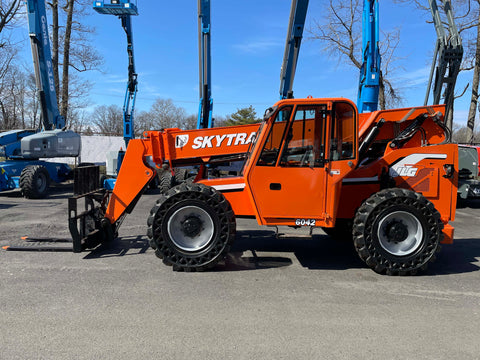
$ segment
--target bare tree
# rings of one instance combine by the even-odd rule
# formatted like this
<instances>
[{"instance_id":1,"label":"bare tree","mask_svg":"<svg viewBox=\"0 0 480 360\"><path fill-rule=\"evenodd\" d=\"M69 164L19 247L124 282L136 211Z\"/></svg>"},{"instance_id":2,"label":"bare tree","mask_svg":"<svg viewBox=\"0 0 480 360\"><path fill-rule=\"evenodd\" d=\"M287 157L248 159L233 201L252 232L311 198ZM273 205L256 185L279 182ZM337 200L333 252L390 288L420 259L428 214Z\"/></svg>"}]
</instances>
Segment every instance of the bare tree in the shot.
<instances>
[{"instance_id":1,"label":"bare tree","mask_svg":"<svg viewBox=\"0 0 480 360\"><path fill-rule=\"evenodd\" d=\"M21 69L16 66L12 65L0 80L0 107L1 111L0 120L0 128L7 130L18 128L24 128L29 125L26 116L25 108L28 100L26 95L27 93L27 76Z\"/></svg>"},{"instance_id":2,"label":"bare tree","mask_svg":"<svg viewBox=\"0 0 480 360\"><path fill-rule=\"evenodd\" d=\"M142 111L135 114L135 122L134 126L135 134L136 136L140 136L142 135L144 131L153 130L154 130L153 122L154 122L153 118L151 113L146 111Z\"/></svg>"},{"instance_id":3,"label":"bare tree","mask_svg":"<svg viewBox=\"0 0 480 360\"><path fill-rule=\"evenodd\" d=\"M227 126L226 124L227 120L231 117L227 116L223 116L219 115L221 116L215 116L214 119L214 126L217 127L222 127Z\"/></svg>"},{"instance_id":4,"label":"bare tree","mask_svg":"<svg viewBox=\"0 0 480 360\"><path fill-rule=\"evenodd\" d=\"M11 43L8 31L14 24L20 11L23 1L18 0L5 2L4 0L0 0L0 80L4 77L8 71L9 67L18 51L17 47Z\"/></svg>"},{"instance_id":5,"label":"bare tree","mask_svg":"<svg viewBox=\"0 0 480 360\"><path fill-rule=\"evenodd\" d=\"M480 126L478 122L475 125L474 133L473 137L475 138L471 142L471 136L469 127L467 125L463 125L459 123L453 123L452 136L452 141L456 143L466 144L468 143L475 144L479 144L480 134Z\"/></svg>"},{"instance_id":6,"label":"bare tree","mask_svg":"<svg viewBox=\"0 0 480 360\"><path fill-rule=\"evenodd\" d=\"M2 46L4 47L0 47L0 79L4 77L9 67L17 53L17 49L13 48L9 46Z\"/></svg>"},{"instance_id":7,"label":"bare tree","mask_svg":"<svg viewBox=\"0 0 480 360\"><path fill-rule=\"evenodd\" d=\"M362 45L362 8L363 2L359 0L342 0L336 1L330 0L324 12L324 17L320 19L314 20L314 27L308 30L312 39L320 40L323 50L333 57L360 70L363 62ZM393 65L396 58L394 54L399 42L400 29L396 29L390 32L383 32L383 39L380 43L380 50L382 58L382 67L380 79L379 100L379 105L380 109L398 106L402 102L402 98L390 79L391 74L395 69Z\"/></svg>"},{"instance_id":8,"label":"bare tree","mask_svg":"<svg viewBox=\"0 0 480 360\"><path fill-rule=\"evenodd\" d=\"M195 115L187 116L184 108L175 106L171 99L166 99L158 98L151 107L148 112L143 111L135 115L135 132L137 135L149 130L157 130L176 127L184 129L192 129L196 127L197 120Z\"/></svg>"},{"instance_id":9,"label":"bare tree","mask_svg":"<svg viewBox=\"0 0 480 360\"><path fill-rule=\"evenodd\" d=\"M473 70L470 106L466 130L462 129L461 133L465 135L469 142L473 141L476 111L478 103L479 73L480 69L480 64L479 60L480 54L480 33L478 27L480 23L480 0L458 0L454 1L441 1L438 6L441 10L440 15L444 16L444 8L445 4L453 7L454 22L461 37L464 50L464 54L460 71L468 71ZM428 23L434 23L431 19L431 11L425 1L417 0L395 0L399 3L404 3L413 4L415 8L424 12ZM468 85L462 90L455 93L455 98L461 97L466 92ZM451 118L447 119L447 123L454 127L453 118L453 110L450 115ZM448 21L442 18L442 20L448 35Z\"/></svg>"},{"instance_id":10,"label":"bare tree","mask_svg":"<svg viewBox=\"0 0 480 360\"><path fill-rule=\"evenodd\" d=\"M194 129L197 127L198 118L197 115L193 115L193 114L184 118L182 122L180 124L180 128L185 130Z\"/></svg>"},{"instance_id":11,"label":"bare tree","mask_svg":"<svg viewBox=\"0 0 480 360\"><path fill-rule=\"evenodd\" d=\"M75 0L67 0L64 10L66 11L67 15L64 37L63 54L63 61L62 82L60 99L60 113L66 120L67 116L69 99L69 74L71 37Z\"/></svg>"},{"instance_id":12,"label":"bare tree","mask_svg":"<svg viewBox=\"0 0 480 360\"><path fill-rule=\"evenodd\" d=\"M92 115L92 120L93 124L97 126L101 133L111 135L123 135L123 115L122 110L118 105L113 105L107 106L103 105L95 108Z\"/></svg>"},{"instance_id":13,"label":"bare tree","mask_svg":"<svg viewBox=\"0 0 480 360\"><path fill-rule=\"evenodd\" d=\"M91 1L81 0L53 0L49 4L52 11L52 60L54 71L55 82L57 87L59 108L61 115L68 119L73 112L69 110L72 105L72 100L81 98L82 90L84 91L90 87L90 83L85 81L81 82L78 77L73 77L69 69L74 69L77 73L96 69L103 63L103 59L89 42L89 37L95 30L84 25L79 19L86 14L87 9L91 6ZM64 17L64 25L59 22ZM75 106L79 106L78 102Z\"/></svg>"},{"instance_id":14,"label":"bare tree","mask_svg":"<svg viewBox=\"0 0 480 360\"><path fill-rule=\"evenodd\" d=\"M158 130L167 128L180 127L186 117L186 112L184 108L175 106L171 99L162 99L160 98L155 101L150 110L151 116L153 120L153 124L154 128Z\"/></svg>"},{"instance_id":15,"label":"bare tree","mask_svg":"<svg viewBox=\"0 0 480 360\"><path fill-rule=\"evenodd\" d=\"M14 21L16 19L16 15L20 12L20 8L24 1L19 0L9 1L0 0L0 33L5 29L9 27ZM0 49L3 45L0 41Z\"/></svg>"},{"instance_id":16,"label":"bare tree","mask_svg":"<svg viewBox=\"0 0 480 360\"><path fill-rule=\"evenodd\" d=\"M78 133L82 133L88 135L93 135L92 125L92 114L84 109L80 108L76 108L71 106L69 110L70 128L74 131Z\"/></svg>"},{"instance_id":17,"label":"bare tree","mask_svg":"<svg viewBox=\"0 0 480 360\"><path fill-rule=\"evenodd\" d=\"M36 84L35 80L35 76L31 73L27 73L26 78L26 82L27 86L25 95L27 99L27 101L25 105L25 109L26 117L28 121L28 127L35 129L40 126L40 104L38 100Z\"/></svg>"},{"instance_id":18,"label":"bare tree","mask_svg":"<svg viewBox=\"0 0 480 360\"><path fill-rule=\"evenodd\" d=\"M471 96L467 124L466 142L471 143L475 142L475 120L478 104L478 94L480 78L480 0L476 0L471 3L475 5L472 10L473 18L470 23L463 26L462 31L466 32L472 28L475 30L476 38L467 40L465 43L467 49L465 63L470 62L470 66L466 66L465 69L473 69Z\"/></svg>"},{"instance_id":19,"label":"bare tree","mask_svg":"<svg viewBox=\"0 0 480 360\"><path fill-rule=\"evenodd\" d=\"M55 87L57 91L60 89L59 62L59 17L58 6L59 8L58 0L52 0L49 4L51 8L52 12L52 59L53 71L54 75ZM59 100L57 95L57 103L59 106Z\"/></svg>"},{"instance_id":20,"label":"bare tree","mask_svg":"<svg viewBox=\"0 0 480 360\"><path fill-rule=\"evenodd\" d=\"M468 128L457 123L454 123L452 129L452 141L456 143L466 143L468 136Z\"/></svg>"}]
</instances>

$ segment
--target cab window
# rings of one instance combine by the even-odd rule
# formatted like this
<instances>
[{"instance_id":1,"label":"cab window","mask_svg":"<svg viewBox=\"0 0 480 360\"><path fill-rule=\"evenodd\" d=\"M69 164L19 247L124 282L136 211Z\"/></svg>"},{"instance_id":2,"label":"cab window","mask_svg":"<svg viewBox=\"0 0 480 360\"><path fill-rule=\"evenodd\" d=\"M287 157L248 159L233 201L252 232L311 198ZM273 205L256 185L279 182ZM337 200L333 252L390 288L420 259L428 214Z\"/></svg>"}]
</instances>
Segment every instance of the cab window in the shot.
<instances>
[{"instance_id":1,"label":"cab window","mask_svg":"<svg viewBox=\"0 0 480 360\"><path fill-rule=\"evenodd\" d=\"M287 167L316 167L324 165L325 126L327 113L325 105L304 105L297 106L293 120L289 126L282 152L280 166Z\"/></svg>"},{"instance_id":2,"label":"cab window","mask_svg":"<svg viewBox=\"0 0 480 360\"><path fill-rule=\"evenodd\" d=\"M330 158L332 161L341 160L352 159L356 157L355 146L355 110L351 104L339 102L335 104L333 114L334 116L331 130L330 149Z\"/></svg>"},{"instance_id":3,"label":"cab window","mask_svg":"<svg viewBox=\"0 0 480 360\"><path fill-rule=\"evenodd\" d=\"M282 109L278 112L266 141L264 145L258 161L256 165L263 166L275 166L277 161L281 146L284 133L293 108L289 106Z\"/></svg>"}]
</instances>

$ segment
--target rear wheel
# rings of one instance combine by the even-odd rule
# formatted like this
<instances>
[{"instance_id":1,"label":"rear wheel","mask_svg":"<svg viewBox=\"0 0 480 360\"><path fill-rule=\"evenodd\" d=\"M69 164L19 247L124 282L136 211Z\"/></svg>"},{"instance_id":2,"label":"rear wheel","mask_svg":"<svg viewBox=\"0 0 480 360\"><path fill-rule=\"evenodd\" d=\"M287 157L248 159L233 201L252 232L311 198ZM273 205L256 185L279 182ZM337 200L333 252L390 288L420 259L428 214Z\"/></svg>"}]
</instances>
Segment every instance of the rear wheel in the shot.
<instances>
[{"instance_id":1,"label":"rear wheel","mask_svg":"<svg viewBox=\"0 0 480 360\"><path fill-rule=\"evenodd\" d=\"M167 192L173 187L174 183L174 178L169 170L165 170L160 176L159 184L159 188L162 193L166 193Z\"/></svg>"},{"instance_id":2,"label":"rear wheel","mask_svg":"<svg viewBox=\"0 0 480 360\"><path fill-rule=\"evenodd\" d=\"M171 189L166 195L162 197L152 209L148 221L148 236L157 256L162 259L165 264L172 265L174 271L200 271L214 266L226 256L235 237L235 217L230 205L223 195L212 188L201 184L195 184L183 183Z\"/></svg>"},{"instance_id":3,"label":"rear wheel","mask_svg":"<svg viewBox=\"0 0 480 360\"><path fill-rule=\"evenodd\" d=\"M439 212L435 209L434 205L420 194L409 190L401 189L385 189L371 196L358 210L354 220L353 235L355 247L360 257L371 268L378 273L385 273L389 275L413 275L419 270L424 270L435 257L435 253L439 251L439 243L443 236L442 230L443 226Z\"/></svg>"},{"instance_id":4,"label":"rear wheel","mask_svg":"<svg viewBox=\"0 0 480 360\"><path fill-rule=\"evenodd\" d=\"M183 168L175 168L174 170L175 176L174 174L175 185L178 185L186 181L188 177L188 173L187 169Z\"/></svg>"},{"instance_id":5,"label":"rear wheel","mask_svg":"<svg viewBox=\"0 0 480 360\"><path fill-rule=\"evenodd\" d=\"M24 168L21 173L19 181L19 184L24 197L31 199L38 199L46 197L48 193L49 185L50 181L50 177L47 170L44 166L38 165L29 165Z\"/></svg>"}]
</instances>

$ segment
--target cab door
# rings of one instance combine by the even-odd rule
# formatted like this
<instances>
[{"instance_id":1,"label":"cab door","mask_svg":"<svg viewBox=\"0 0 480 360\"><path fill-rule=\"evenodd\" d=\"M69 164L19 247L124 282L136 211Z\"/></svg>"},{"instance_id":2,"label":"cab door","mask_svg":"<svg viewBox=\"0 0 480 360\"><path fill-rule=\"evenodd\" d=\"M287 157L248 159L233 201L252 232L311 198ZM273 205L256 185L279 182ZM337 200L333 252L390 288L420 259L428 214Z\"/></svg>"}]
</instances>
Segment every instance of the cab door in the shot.
<instances>
[{"instance_id":1,"label":"cab door","mask_svg":"<svg viewBox=\"0 0 480 360\"><path fill-rule=\"evenodd\" d=\"M323 104L303 104L282 108L275 119L256 159L256 163L249 172L247 185L252 196L260 223L264 225L280 225L325 226L331 222L333 214L327 214L333 199L329 199L327 188L333 187L337 190L339 181L347 172L344 166L337 166L356 157L355 146L355 108L348 102L339 104L330 102ZM338 191L333 191L332 195L336 196ZM335 170L332 175L332 165Z\"/></svg>"},{"instance_id":2,"label":"cab door","mask_svg":"<svg viewBox=\"0 0 480 360\"><path fill-rule=\"evenodd\" d=\"M325 169L326 127L329 116L326 105L322 104L287 106L279 111L272 126L254 166L250 172L248 179L248 185L254 201L261 223L266 225L270 224L293 223L297 221L314 225L315 222L321 219L325 208L325 187L326 173Z\"/></svg>"}]
</instances>

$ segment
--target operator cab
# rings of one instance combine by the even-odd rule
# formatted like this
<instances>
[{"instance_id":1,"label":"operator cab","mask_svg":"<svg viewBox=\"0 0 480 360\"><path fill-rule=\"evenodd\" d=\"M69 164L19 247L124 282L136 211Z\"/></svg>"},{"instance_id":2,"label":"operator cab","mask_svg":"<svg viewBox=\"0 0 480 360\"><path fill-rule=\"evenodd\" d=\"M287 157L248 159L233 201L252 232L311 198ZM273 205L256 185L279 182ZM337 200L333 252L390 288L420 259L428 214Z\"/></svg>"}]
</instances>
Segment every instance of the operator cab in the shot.
<instances>
[{"instance_id":1,"label":"operator cab","mask_svg":"<svg viewBox=\"0 0 480 360\"><path fill-rule=\"evenodd\" d=\"M101 14L111 14L120 16L123 15L138 15L138 11L137 4L136 0L135 1L119 0L110 0L110 3L106 3L105 1L94 1L93 6L94 10Z\"/></svg>"},{"instance_id":2,"label":"operator cab","mask_svg":"<svg viewBox=\"0 0 480 360\"><path fill-rule=\"evenodd\" d=\"M340 189L341 180L355 168L358 159L357 142L358 144L357 111L355 105L346 99L315 99L280 100L275 107L268 111L269 119L264 122L249 160L244 168L244 174L247 178L246 184L254 200L261 225L279 224L296 225L296 219L309 219L309 223L318 226L332 226Z\"/></svg>"}]
</instances>

